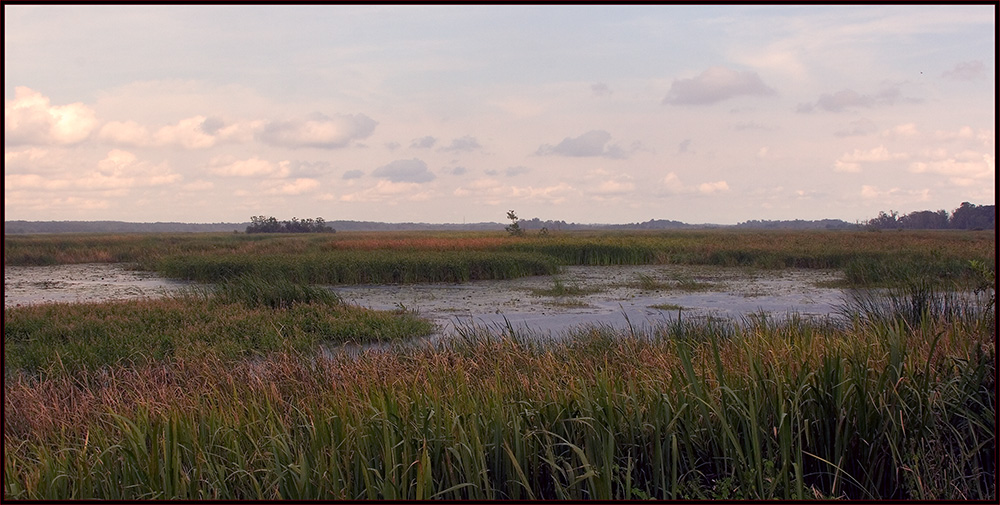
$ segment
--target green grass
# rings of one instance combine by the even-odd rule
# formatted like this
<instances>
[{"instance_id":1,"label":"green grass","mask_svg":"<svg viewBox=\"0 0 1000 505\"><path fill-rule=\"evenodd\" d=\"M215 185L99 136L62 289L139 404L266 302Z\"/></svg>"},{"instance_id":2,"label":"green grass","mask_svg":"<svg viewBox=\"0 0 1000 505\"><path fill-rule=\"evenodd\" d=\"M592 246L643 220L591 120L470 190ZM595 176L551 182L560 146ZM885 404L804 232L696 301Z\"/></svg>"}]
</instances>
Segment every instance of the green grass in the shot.
<instances>
[{"instance_id":1,"label":"green grass","mask_svg":"<svg viewBox=\"0 0 1000 505\"><path fill-rule=\"evenodd\" d=\"M929 347L925 335L887 326L866 333L767 323L756 326L715 327L680 325L626 335L604 328L578 329L568 341L544 346L513 335L474 336L450 345L316 362L278 354L257 365L223 366L210 358L81 379L9 380L4 483L6 498L207 499L665 499L806 499L820 497L867 499L995 498L995 350L990 343L947 330ZM86 407L60 408L64 400L91 399Z\"/></svg>"},{"instance_id":2,"label":"green grass","mask_svg":"<svg viewBox=\"0 0 1000 505\"><path fill-rule=\"evenodd\" d=\"M243 274L262 275L273 271L290 280L318 284L361 283L458 282L482 279L501 279L556 273L559 265L678 264L765 268L818 268L843 270L849 285L890 285L912 275L929 273L942 281L968 283L975 275L969 260L979 261L996 269L995 237L992 231L905 231L889 234L843 231L769 231L697 230L657 232L555 232L544 236L508 237L501 232L451 232L351 233L268 236L261 234L103 234L9 235L4 240L4 265L31 265L96 262L127 262L166 276L212 282Z\"/></svg>"},{"instance_id":3,"label":"green grass","mask_svg":"<svg viewBox=\"0 0 1000 505\"><path fill-rule=\"evenodd\" d=\"M173 261L223 283L171 298L95 304L54 304L4 309L4 500L104 499L338 500L399 499L528 500L748 499L967 500L996 501L996 312L994 236L969 232L876 234L687 232L654 234L553 234L512 240L488 235L410 234L264 238L213 236L30 237L10 246L18 258L129 260L151 264ZM761 314L738 321L676 319L651 328L582 327L554 340L511 327L463 328L453 340L324 356L319 347L351 342L404 339L432 331L430 325L407 311L379 312L346 305L317 284L353 257L361 270L409 283L408 265L431 272L462 261L612 264L625 261L856 269L860 295L845 302L840 320L773 319Z\"/></svg>"},{"instance_id":4,"label":"green grass","mask_svg":"<svg viewBox=\"0 0 1000 505\"><path fill-rule=\"evenodd\" d=\"M233 360L279 352L314 352L320 344L359 343L406 339L431 333L434 326L409 311L375 311L341 303L332 292L318 287L299 285L287 281L238 278L211 288L205 288L165 299L76 304L47 304L4 309L4 374L21 369L47 375L99 369L116 365L139 366L176 359L187 360L210 354Z\"/></svg>"}]
</instances>

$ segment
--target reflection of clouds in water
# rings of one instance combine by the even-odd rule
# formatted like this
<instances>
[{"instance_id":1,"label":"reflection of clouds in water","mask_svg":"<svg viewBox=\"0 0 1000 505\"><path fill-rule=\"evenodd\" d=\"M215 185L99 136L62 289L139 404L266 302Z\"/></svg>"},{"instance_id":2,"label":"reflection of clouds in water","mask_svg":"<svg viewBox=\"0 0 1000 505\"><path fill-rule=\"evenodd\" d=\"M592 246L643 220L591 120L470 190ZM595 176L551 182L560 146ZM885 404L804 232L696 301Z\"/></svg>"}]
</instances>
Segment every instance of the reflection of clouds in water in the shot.
<instances>
[{"instance_id":1,"label":"reflection of clouds in water","mask_svg":"<svg viewBox=\"0 0 1000 505\"><path fill-rule=\"evenodd\" d=\"M101 263L46 266L6 266L4 270L4 289L5 307L43 303L93 302L163 296L183 289L192 283L160 278L151 273L132 270L126 264L105 264Z\"/></svg>"},{"instance_id":2,"label":"reflection of clouds in water","mask_svg":"<svg viewBox=\"0 0 1000 505\"><path fill-rule=\"evenodd\" d=\"M840 279L840 272L808 270L762 271L728 268L679 265L566 267L561 274L500 281L479 281L459 285L445 284L402 286L346 286L334 288L344 299L363 306L379 309L399 308L399 303L434 321L445 335L469 326L505 329L508 322L516 329L543 333L560 332L573 327L592 324L623 328L629 325L651 327L677 319L677 310L659 309L655 306L680 306L683 318L703 319L709 317L738 320L748 314L765 312L779 319L794 312L802 316L827 317L836 313L835 307L842 301L842 290L815 287L815 283ZM551 289L557 280L565 286L573 286L594 292L576 296L539 296L534 293ZM637 278L652 278L662 289L642 290ZM706 285L711 287L703 291L685 291L676 286Z\"/></svg>"},{"instance_id":3,"label":"reflection of clouds in water","mask_svg":"<svg viewBox=\"0 0 1000 505\"><path fill-rule=\"evenodd\" d=\"M654 326L677 319L678 310L657 307L681 307L682 317L695 319L710 317L737 319L762 311L779 318L792 313L824 317L835 314L835 308L843 299L843 290L815 287L816 283L839 279L841 274L835 271L803 270L763 271L731 268L679 265L650 265L646 266L572 266L555 276L540 276L501 281L480 281L458 284L337 286L332 288L346 302L381 310L410 309L436 323L443 334L455 333L456 327L471 326L505 329L508 322L516 329L542 334L561 333L570 328L590 324L626 328L630 322L636 328ZM120 264L88 264L39 267L5 267L5 306L50 302L85 302L159 296L184 289L192 283L160 278L148 272L133 271ZM557 280L565 287L580 287L587 293L573 296L549 296L537 294L552 289ZM642 289L640 279L651 280L658 289ZM685 291L683 286L694 286L699 290Z\"/></svg>"}]
</instances>

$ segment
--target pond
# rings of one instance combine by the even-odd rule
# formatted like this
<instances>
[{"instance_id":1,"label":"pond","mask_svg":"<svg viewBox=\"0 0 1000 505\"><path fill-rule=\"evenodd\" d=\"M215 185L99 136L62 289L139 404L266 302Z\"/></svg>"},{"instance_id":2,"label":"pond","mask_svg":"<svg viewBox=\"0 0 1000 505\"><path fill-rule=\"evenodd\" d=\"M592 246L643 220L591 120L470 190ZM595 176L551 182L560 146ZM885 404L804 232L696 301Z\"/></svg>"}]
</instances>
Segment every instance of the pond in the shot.
<instances>
[{"instance_id":1,"label":"pond","mask_svg":"<svg viewBox=\"0 0 1000 505\"><path fill-rule=\"evenodd\" d=\"M410 309L438 324L440 334L454 333L456 328L474 326L525 329L544 334L582 325L595 324L621 328L651 326L677 318L679 310L685 318L738 318L763 312L779 319L793 313L803 317L833 317L844 300L844 290L827 286L843 277L839 271L794 269L769 270L683 265L644 265L640 266L566 266L560 274L499 281L478 281L460 284L379 285L330 286L346 302L376 309ZM75 265L5 267L4 291L5 307L50 302L88 302L162 296L190 288L194 283L161 278L150 272L135 271L122 264L79 264Z\"/></svg>"}]
</instances>

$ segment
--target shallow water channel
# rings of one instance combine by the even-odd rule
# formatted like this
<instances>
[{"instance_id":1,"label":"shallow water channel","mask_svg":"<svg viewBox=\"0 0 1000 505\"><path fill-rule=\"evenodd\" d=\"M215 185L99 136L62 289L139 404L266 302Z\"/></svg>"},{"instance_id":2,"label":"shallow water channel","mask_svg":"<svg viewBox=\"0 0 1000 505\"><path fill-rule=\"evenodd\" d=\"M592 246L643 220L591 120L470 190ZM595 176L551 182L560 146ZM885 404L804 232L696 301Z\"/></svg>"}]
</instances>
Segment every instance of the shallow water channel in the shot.
<instances>
[{"instance_id":1,"label":"shallow water channel","mask_svg":"<svg viewBox=\"0 0 1000 505\"><path fill-rule=\"evenodd\" d=\"M569 266L555 276L538 276L511 280L409 285L358 285L329 287L347 302L375 309L410 309L438 324L438 336L456 333L456 328L481 327L506 329L508 324L515 329L551 335L582 325L644 328L677 318L679 312L686 318L741 318L749 314L765 313L779 319L793 313L805 318L834 316L844 299L844 290L824 286L843 277L839 271L794 269L768 270L682 265L647 265L639 266ZM123 264L80 264L76 265L4 267L4 307L50 302L88 302L160 296L190 288L193 283L161 278L152 273L132 270Z\"/></svg>"}]
</instances>

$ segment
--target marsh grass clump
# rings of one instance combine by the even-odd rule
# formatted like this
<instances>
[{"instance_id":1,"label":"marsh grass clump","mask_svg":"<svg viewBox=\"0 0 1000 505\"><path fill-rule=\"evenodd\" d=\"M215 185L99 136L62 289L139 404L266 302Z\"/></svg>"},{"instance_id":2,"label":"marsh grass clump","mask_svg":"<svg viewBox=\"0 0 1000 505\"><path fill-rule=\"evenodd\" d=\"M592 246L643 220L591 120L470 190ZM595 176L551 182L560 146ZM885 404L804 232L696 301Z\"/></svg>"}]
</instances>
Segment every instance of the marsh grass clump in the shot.
<instances>
[{"instance_id":1,"label":"marsh grass clump","mask_svg":"<svg viewBox=\"0 0 1000 505\"><path fill-rule=\"evenodd\" d=\"M231 280L212 289L202 289L166 298L80 304L46 304L4 309L4 376L22 371L32 374L59 375L119 365L138 366L211 354L234 360L280 352L317 353L321 344L352 342L359 343L408 339L429 334L434 330L433 324L410 311L376 311L342 303L335 294L322 287L299 285L282 280L243 277Z\"/></svg>"},{"instance_id":2,"label":"marsh grass clump","mask_svg":"<svg viewBox=\"0 0 1000 505\"><path fill-rule=\"evenodd\" d=\"M407 499L512 500L741 499L991 500L996 498L995 347L990 336L945 325L912 330L902 326L858 328L752 318L742 322L674 322L657 328L622 330L601 326L580 327L559 339L540 340L511 326L471 327L454 341L316 360L281 351L253 361L228 362L211 355L149 366L110 368L104 373L26 380L21 375L5 382L5 499L252 499Z\"/></svg>"},{"instance_id":3,"label":"marsh grass clump","mask_svg":"<svg viewBox=\"0 0 1000 505\"><path fill-rule=\"evenodd\" d=\"M330 305L335 305L341 302L340 298L333 292L326 288L310 285L295 283L282 278L266 278L244 275L226 281L214 287L212 299L218 303L242 303L249 308L264 306L274 309L281 308L287 308L296 303L314 303Z\"/></svg>"}]
</instances>

